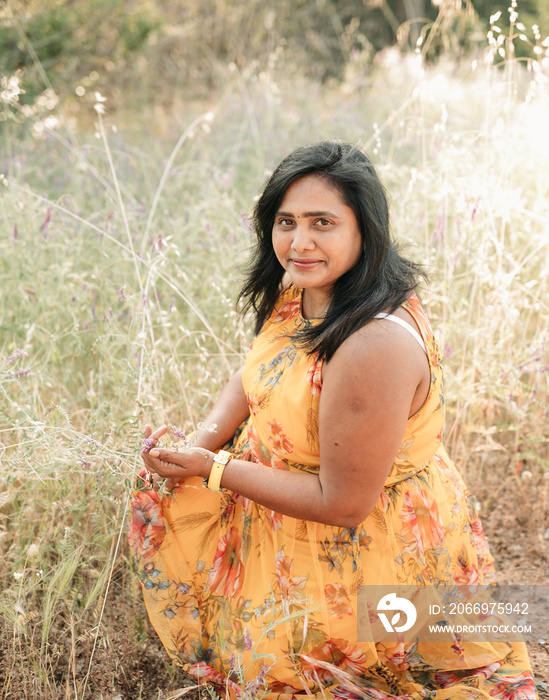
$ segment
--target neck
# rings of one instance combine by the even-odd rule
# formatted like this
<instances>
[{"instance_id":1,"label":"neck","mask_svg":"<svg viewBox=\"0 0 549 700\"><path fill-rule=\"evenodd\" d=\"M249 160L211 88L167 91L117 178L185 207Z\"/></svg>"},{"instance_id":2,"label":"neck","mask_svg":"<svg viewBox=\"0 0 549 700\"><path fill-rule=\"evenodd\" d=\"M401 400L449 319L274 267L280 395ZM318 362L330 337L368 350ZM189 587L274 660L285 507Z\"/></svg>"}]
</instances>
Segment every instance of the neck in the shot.
<instances>
[{"instance_id":1,"label":"neck","mask_svg":"<svg viewBox=\"0 0 549 700\"><path fill-rule=\"evenodd\" d=\"M310 320L315 319L324 318L330 305L330 297L326 294L317 290L304 289L302 293L302 308L301 310L303 318Z\"/></svg>"}]
</instances>

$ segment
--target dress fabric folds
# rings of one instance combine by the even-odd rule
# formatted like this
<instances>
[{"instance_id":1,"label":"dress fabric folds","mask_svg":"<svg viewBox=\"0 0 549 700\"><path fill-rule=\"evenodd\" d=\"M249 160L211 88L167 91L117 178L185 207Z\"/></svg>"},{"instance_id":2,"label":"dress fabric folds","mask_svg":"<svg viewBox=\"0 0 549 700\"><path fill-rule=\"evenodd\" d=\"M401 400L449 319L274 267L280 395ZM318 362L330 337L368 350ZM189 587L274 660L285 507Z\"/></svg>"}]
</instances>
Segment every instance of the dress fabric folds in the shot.
<instances>
[{"instance_id":1,"label":"dress fabric folds","mask_svg":"<svg viewBox=\"0 0 549 700\"><path fill-rule=\"evenodd\" d=\"M222 698L321 698L478 699L533 700L537 695L524 643L518 642L469 642L457 635L449 642L404 641L387 642L357 641L358 586L399 584L428 585L475 585L495 582L494 567L472 497L441 442L444 414L442 361L430 324L415 294L402 305L415 319L426 347L431 373L430 393L421 409L408 420L400 448L375 508L358 527L347 528L294 519L265 508L231 491L210 492L199 478L189 478L166 496L145 488L133 492L129 539L135 557L148 615L169 655L190 674L210 683ZM251 415L226 447L236 457L277 469L315 473L319 470L318 409L322 388L321 363L298 346L293 335L308 322L301 314L301 291L292 285L283 292L274 311L251 346L244 366L243 383Z\"/></svg>"}]
</instances>

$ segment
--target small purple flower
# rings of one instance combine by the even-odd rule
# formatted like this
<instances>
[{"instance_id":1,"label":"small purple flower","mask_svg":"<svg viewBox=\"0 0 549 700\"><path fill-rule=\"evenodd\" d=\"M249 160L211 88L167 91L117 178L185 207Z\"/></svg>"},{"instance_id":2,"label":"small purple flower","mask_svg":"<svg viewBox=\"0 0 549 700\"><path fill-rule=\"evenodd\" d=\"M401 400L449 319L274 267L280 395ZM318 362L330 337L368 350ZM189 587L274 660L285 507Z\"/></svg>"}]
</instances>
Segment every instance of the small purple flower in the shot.
<instances>
[{"instance_id":1,"label":"small purple flower","mask_svg":"<svg viewBox=\"0 0 549 700\"><path fill-rule=\"evenodd\" d=\"M16 349L11 355L7 357L7 362L10 363L21 357L27 357L28 353L22 349Z\"/></svg>"},{"instance_id":2,"label":"small purple flower","mask_svg":"<svg viewBox=\"0 0 549 700\"><path fill-rule=\"evenodd\" d=\"M479 209L480 201L480 199L482 198L478 197L473 207L471 214L471 221L473 221Z\"/></svg>"},{"instance_id":3,"label":"small purple flower","mask_svg":"<svg viewBox=\"0 0 549 700\"><path fill-rule=\"evenodd\" d=\"M172 427L172 431L173 435L181 439L185 442L185 445L187 443L187 439L185 434L180 430L174 427Z\"/></svg>"},{"instance_id":4,"label":"small purple flower","mask_svg":"<svg viewBox=\"0 0 549 700\"><path fill-rule=\"evenodd\" d=\"M50 206L47 210L46 216L44 221L40 227L40 230L44 235L46 238L50 222L51 221L52 209Z\"/></svg>"},{"instance_id":5,"label":"small purple flower","mask_svg":"<svg viewBox=\"0 0 549 700\"><path fill-rule=\"evenodd\" d=\"M30 369L25 369L27 370L19 370L15 372L13 376L16 378L26 377L30 372Z\"/></svg>"},{"instance_id":6,"label":"small purple flower","mask_svg":"<svg viewBox=\"0 0 549 700\"><path fill-rule=\"evenodd\" d=\"M144 438L142 442L141 453L143 454L148 453L154 446L155 448L155 443L154 439L148 438Z\"/></svg>"}]
</instances>

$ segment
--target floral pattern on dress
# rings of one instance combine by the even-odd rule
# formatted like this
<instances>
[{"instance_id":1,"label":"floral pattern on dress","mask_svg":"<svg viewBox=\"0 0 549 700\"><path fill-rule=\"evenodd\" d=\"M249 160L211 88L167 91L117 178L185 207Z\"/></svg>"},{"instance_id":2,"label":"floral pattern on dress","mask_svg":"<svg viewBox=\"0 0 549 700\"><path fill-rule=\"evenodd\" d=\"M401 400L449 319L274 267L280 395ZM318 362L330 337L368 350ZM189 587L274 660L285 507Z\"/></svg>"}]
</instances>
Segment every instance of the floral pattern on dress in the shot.
<instances>
[{"instance_id":1,"label":"floral pattern on dress","mask_svg":"<svg viewBox=\"0 0 549 700\"><path fill-rule=\"evenodd\" d=\"M303 672L305 677L315 681L320 685L327 685L337 677L337 671L343 671L355 676L363 674L365 670L366 656L359 646L342 639L327 639L324 643L310 650L307 655L303 655Z\"/></svg>"},{"instance_id":2,"label":"floral pattern on dress","mask_svg":"<svg viewBox=\"0 0 549 700\"><path fill-rule=\"evenodd\" d=\"M216 552L208 581L208 585L212 594L230 597L238 595L243 585L244 571L244 565L242 560L243 552L242 534L238 528L232 526L226 534L219 539Z\"/></svg>"},{"instance_id":3,"label":"floral pattern on dress","mask_svg":"<svg viewBox=\"0 0 549 700\"><path fill-rule=\"evenodd\" d=\"M315 396L320 394L322 386L322 363L318 359L318 353L315 357L315 359L307 371L307 375L306 376L308 384L309 384L311 393Z\"/></svg>"},{"instance_id":4,"label":"floral pattern on dress","mask_svg":"<svg viewBox=\"0 0 549 700\"><path fill-rule=\"evenodd\" d=\"M129 540L133 553L145 559L149 559L158 551L165 537L166 528L159 494L153 490L135 491L132 497L132 518L129 533Z\"/></svg>"},{"instance_id":5,"label":"floral pattern on dress","mask_svg":"<svg viewBox=\"0 0 549 700\"><path fill-rule=\"evenodd\" d=\"M336 583L332 584L326 584L325 589L325 596L330 614L338 618L341 618L348 615L352 615L353 611L347 587L341 583Z\"/></svg>"},{"instance_id":6,"label":"floral pattern on dress","mask_svg":"<svg viewBox=\"0 0 549 700\"><path fill-rule=\"evenodd\" d=\"M402 305L413 317L426 344L431 372L431 384L425 404L407 423L398 454L374 509L358 527L345 528L298 520L263 507L233 492L211 493L198 478L186 480L167 498L148 490L135 491L129 535L149 616L170 657L221 697L284 700L313 697L346 700L455 700L533 700L536 696L525 645L517 643L473 643L457 634L448 642L374 643L357 641L358 593L361 586L394 584L417 585L487 584L495 581L493 562L473 499L443 445L444 401L442 360L428 319L414 294ZM319 474L318 410L322 395L322 363L305 352L295 340L294 334L309 323L301 317L301 291L291 286L282 295L276 309L251 347L241 376L251 415L226 447L236 457L264 467ZM367 619L377 621L376 606L368 602ZM470 668L470 657L481 652L478 668Z\"/></svg>"}]
</instances>

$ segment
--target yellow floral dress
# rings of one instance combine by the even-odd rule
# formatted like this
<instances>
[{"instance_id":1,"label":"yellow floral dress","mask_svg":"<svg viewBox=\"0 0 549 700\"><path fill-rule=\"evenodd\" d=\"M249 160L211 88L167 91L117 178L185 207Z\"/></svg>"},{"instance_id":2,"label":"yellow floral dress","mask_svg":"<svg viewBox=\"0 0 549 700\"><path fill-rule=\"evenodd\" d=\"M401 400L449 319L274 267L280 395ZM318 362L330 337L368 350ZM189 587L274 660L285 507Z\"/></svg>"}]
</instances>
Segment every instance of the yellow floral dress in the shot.
<instances>
[{"instance_id":1,"label":"yellow floral dress","mask_svg":"<svg viewBox=\"0 0 549 700\"><path fill-rule=\"evenodd\" d=\"M403 305L415 319L427 349L432 381L425 405L408 421L400 449L374 510L359 527L336 527L283 516L235 493L209 491L198 478L188 479L167 496L145 489L135 491L129 535L150 620L171 657L200 680L210 682L221 697L285 699L308 696L345 699L494 698L533 700L537 693L523 643L466 643L457 634L451 642L398 641L393 643L358 642L359 586L382 584L474 584L494 581L493 565L474 503L441 442L444 400L441 357L426 316L414 294ZM295 344L293 334L309 322L301 317L301 291L291 285L282 295L273 314L251 346L242 375L251 415L226 448L239 458L280 469L317 473L319 468L318 409L321 392L321 363Z\"/></svg>"}]
</instances>

